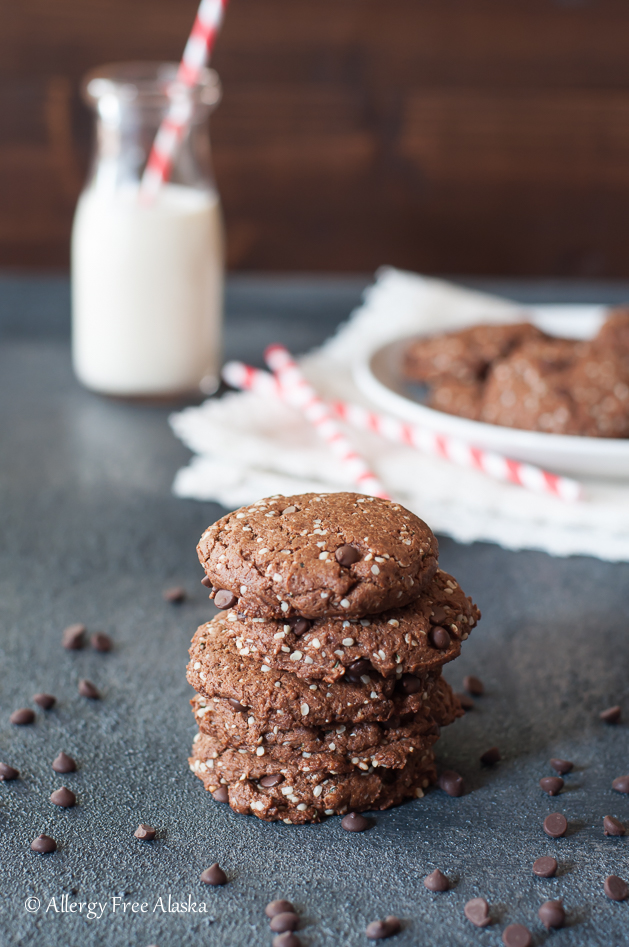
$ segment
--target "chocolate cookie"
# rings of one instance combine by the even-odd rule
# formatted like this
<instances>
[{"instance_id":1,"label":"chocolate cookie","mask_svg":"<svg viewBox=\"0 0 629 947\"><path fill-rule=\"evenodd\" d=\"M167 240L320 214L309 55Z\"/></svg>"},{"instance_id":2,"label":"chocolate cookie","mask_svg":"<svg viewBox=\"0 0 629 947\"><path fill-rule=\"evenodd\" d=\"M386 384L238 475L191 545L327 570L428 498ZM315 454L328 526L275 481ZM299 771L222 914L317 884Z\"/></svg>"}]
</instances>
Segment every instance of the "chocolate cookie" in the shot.
<instances>
[{"instance_id":1,"label":"chocolate cookie","mask_svg":"<svg viewBox=\"0 0 629 947\"><path fill-rule=\"evenodd\" d=\"M440 672L432 671L422 676L400 675L386 679L374 671L362 674L357 682L343 680L328 684L308 683L293 673L274 669L251 656L251 647L237 647L238 624L218 614L211 622L199 627L192 640L187 675L188 681L197 692L209 698L218 697L236 701L262 723L288 730L296 722L319 727L334 721L355 723L374 720L386 720L396 714L417 713L428 699Z\"/></svg>"},{"instance_id":2,"label":"chocolate cookie","mask_svg":"<svg viewBox=\"0 0 629 947\"><path fill-rule=\"evenodd\" d=\"M474 420L479 420L482 403L483 391L483 383L479 381L469 382L447 379L449 380L440 381L430 388L426 402L429 407L443 412Z\"/></svg>"},{"instance_id":3,"label":"chocolate cookie","mask_svg":"<svg viewBox=\"0 0 629 947\"><path fill-rule=\"evenodd\" d=\"M361 674L374 669L384 677L401 673L420 674L449 662L460 654L462 640L466 639L480 617L479 609L464 594L454 579L439 569L420 597L406 607L355 620L323 618L310 623L302 619L288 623L259 619L244 618L239 621L234 609L226 614L239 649L247 647L255 658L273 668L287 670L306 680L333 682L346 675L359 679Z\"/></svg>"},{"instance_id":4,"label":"chocolate cookie","mask_svg":"<svg viewBox=\"0 0 629 947\"><path fill-rule=\"evenodd\" d=\"M601 327L594 341L597 348L602 351L606 350L614 353L618 356L629 357L629 307L619 307L612 310Z\"/></svg>"},{"instance_id":5,"label":"chocolate cookie","mask_svg":"<svg viewBox=\"0 0 629 947\"><path fill-rule=\"evenodd\" d=\"M580 433L591 436L623 438L629 437L629 354L623 352L620 346L616 350L603 348L596 342L583 347L583 351L570 373L570 392L577 409Z\"/></svg>"},{"instance_id":6,"label":"chocolate cookie","mask_svg":"<svg viewBox=\"0 0 629 947\"><path fill-rule=\"evenodd\" d=\"M227 785L230 805L235 811L244 814L253 814L266 821L282 820L290 825L317 821L324 815L344 814L348 811L362 811L368 809L384 809L397 804L408 798L423 796L423 790L436 780L433 752L428 750L421 754L413 754L404 768L397 770L370 767L367 771L356 768L352 772L335 775L324 772L294 773L278 781L266 778L264 785L260 779L239 779L233 783L221 782L204 761L202 740L197 740L193 747L190 768L203 782L206 789L214 793L221 785Z\"/></svg>"},{"instance_id":7,"label":"chocolate cookie","mask_svg":"<svg viewBox=\"0 0 629 947\"><path fill-rule=\"evenodd\" d=\"M329 617L357 618L414 602L437 569L438 543L426 523L396 503L352 493L271 497L226 515L204 533L196 551L214 589L224 593L216 602L226 608L236 604L238 612L249 617L278 618L304 617L310 619Z\"/></svg>"}]
</instances>

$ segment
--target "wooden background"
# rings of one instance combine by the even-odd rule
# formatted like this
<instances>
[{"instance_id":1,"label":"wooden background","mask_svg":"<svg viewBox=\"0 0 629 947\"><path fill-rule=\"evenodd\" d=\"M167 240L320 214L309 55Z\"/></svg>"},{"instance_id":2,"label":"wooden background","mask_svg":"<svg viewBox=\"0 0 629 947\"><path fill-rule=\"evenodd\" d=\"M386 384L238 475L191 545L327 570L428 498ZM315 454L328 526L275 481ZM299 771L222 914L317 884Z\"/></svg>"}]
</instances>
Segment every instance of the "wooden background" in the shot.
<instances>
[{"instance_id":1,"label":"wooden background","mask_svg":"<svg viewBox=\"0 0 629 947\"><path fill-rule=\"evenodd\" d=\"M237 269L367 271L385 262L425 271L467 274L629 276L629 3L625 0L233 0L214 60L224 84L224 99L211 126L216 168L227 220L230 266ZM179 58L198 0L0 0L0 266L67 265L69 227L89 154L90 118L77 96L78 79L89 67L117 59Z\"/></svg>"}]
</instances>

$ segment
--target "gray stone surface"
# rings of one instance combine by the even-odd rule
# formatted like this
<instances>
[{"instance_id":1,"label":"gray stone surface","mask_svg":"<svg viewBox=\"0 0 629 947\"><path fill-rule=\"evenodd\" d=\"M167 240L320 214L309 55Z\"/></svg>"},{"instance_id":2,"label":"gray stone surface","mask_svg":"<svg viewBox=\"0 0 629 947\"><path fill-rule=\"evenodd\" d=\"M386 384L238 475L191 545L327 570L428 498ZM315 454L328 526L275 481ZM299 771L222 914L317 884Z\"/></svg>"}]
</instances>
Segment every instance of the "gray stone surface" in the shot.
<instances>
[{"instance_id":1,"label":"gray stone surface","mask_svg":"<svg viewBox=\"0 0 629 947\"><path fill-rule=\"evenodd\" d=\"M484 543L466 547L442 540L442 563L478 601L485 617L446 676L458 688L466 672L481 675L488 689L474 711L443 733L438 749L440 764L464 774L470 791L458 800L433 789L425 799L376 816L374 828L362 835L343 833L337 818L315 827L293 828L235 815L212 800L186 766L194 730L184 669L189 638L210 612L194 548L201 531L221 513L217 506L176 499L169 493L173 475L189 456L166 427L167 410L106 401L84 391L73 381L66 342L35 336L2 341L0 358L0 758L21 769L20 781L0 784L0 942L12 945L168 947L271 944L263 907L272 897L290 897L302 915L304 945L365 945L364 928L370 920L394 912L404 920L404 932L388 943L397 945L500 945L500 932L512 921L530 926L537 945L626 945L629 905L612 903L603 894L602 881L611 872L629 878L629 839L606 839L602 832L602 816L611 813L629 824L629 798L611 792L611 780L629 771L628 726L608 727L598 722L598 711L619 701L629 718L628 567L582 558L563 560L532 552L512 553ZM256 289L228 321L227 351L243 355L280 336L300 349L320 340L349 309L359 290L293 293L269 283ZM61 629L76 620L113 635L113 653L67 652L60 647ZM58 704L29 727L12 727L8 715L42 689L57 695ZM576 761L563 793L551 800L537 788L553 754ZM570 920L567 928L548 936L535 916L541 901L563 896ZM463 904L477 894L488 898L496 924L480 932L463 917ZM568 837L551 842L540 828L546 813L564 811L570 824ZM100 919L56 911L64 894L73 902L101 902L106 908ZM216 859L227 870L231 882L223 889L205 888L197 878ZM437 866L453 880L452 891L434 896L423 889L423 877ZM531 863L548 852L560 859L557 879L533 879ZM62 811L48 803L50 792L64 783L78 794L78 807ZM59 852L43 857L30 853L30 840L43 831L59 840ZM61 777L49 765L61 748L78 759L79 772ZM103 701L93 703L77 695L77 680L85 675L102 688ZM172 584L184 584L190 597L181 607L165 604L160 592ZM206 903L208 914L161 913L171 901ZM492 769L480 768L479 755L495 743L505 759ZM141 820L159 829L155 843L139 843L132 834ZM147 905L146 914L113 908L112 899ZM41 899L41 910L30 915L24 907L28 897Z\"/></svg>"}]
</instances>

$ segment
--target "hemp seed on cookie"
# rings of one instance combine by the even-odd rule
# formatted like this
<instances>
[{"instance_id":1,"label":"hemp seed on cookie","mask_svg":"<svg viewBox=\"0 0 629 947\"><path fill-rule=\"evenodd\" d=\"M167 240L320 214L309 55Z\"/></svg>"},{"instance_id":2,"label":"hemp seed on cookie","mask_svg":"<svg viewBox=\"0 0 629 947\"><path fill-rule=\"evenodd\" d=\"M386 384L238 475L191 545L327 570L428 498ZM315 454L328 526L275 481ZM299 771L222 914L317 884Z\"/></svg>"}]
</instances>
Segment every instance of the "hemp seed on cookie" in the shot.
<instances>
[{"instance_id":1,"label":"hemp seed on cookie","mask_svg":"<svg viewBox=\"0 0 629 947\"><path fill-rule=\"evenodd\" d=\"M216 605L236 608L237 612L248 617L317 619L323 617L358 618L408 604L417 599L437 569L438 544L431 530L422 520L393 501L349 493L271 497L226 515L204 533L197 548L199 558L213 587Z\"/></svg>"}]
</instances>

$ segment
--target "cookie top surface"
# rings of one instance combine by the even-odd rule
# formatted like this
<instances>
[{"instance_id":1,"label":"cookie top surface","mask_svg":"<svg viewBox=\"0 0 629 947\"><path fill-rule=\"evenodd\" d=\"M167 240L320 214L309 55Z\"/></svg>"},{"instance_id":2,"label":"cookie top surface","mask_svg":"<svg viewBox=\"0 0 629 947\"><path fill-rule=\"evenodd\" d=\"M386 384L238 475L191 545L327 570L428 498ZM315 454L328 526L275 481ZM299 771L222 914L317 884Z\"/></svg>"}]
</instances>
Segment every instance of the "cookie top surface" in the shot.
<instances>
[{"instance_id":1,"label":"cookie top surface","mask_svg":"<svg viewBox=\"0 0 629 947\"><path fill-rule=\"evenodd\" d=\"M417 598L437 568L438 544L431 530L423 521L395 502L349 493L271 497L226 515L203 534L196 551L215 590L226 590L238 598L237 611L250 617L287 618L302 616L310 619L335 616L357 618L407 604Z\"/></svg>"},{"instance_id":2,"label":"cookie top surface","mask_svg":"<svg viewBox=\"0 0 629 947\"><path fill-rule=\"evenodd\" d=\"M396 690L396 677L385 679L375 672L363 675L357 683L342 680L329 684L309 683L290 672L274 669L252 657L250 647L238 648L235 624L220 615L198 629L192 641L187 672L188 681L196 691L209 698L220 697L235 700L260 721L286 729L300 722L312 726L320 726L334 722L358 722L374 720L386 720L395 714L401 715L422 710L429 716L427 705L438 672L429 672L421 677L416 691L409 695L402 687L402 680Z\"/></svg>"},{"instance_id":3,"label":"cookie top surface","mask_svg":"<svg viewBox=\"0 0 629 947\"><path fill-rule=\"evenodd\" d=\"M312 622L302 619L289 623L264 619L238 618L235 608L224 614L231 624L239 648L249 647L254 658L276 669L287 670L307 680L333 682L348 674L356 676L352 669L361 660L364 673L373 669L386 678L399 673L420 674L449 662L460 654L462 640L466 639L480 617L479 611L450 575L438 569L418 599L403 608L392 609L366 618L352 620L324 618Z\"/></svg>"}]
</instances>

